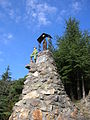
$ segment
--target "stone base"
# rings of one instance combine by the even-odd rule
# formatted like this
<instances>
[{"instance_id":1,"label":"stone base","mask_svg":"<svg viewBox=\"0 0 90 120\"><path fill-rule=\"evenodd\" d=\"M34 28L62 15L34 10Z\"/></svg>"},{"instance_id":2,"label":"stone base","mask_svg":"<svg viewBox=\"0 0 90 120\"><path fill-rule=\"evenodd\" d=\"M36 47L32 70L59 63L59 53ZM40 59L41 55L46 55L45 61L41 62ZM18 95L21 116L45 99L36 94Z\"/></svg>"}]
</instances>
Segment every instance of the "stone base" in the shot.
<instances>
[{"instance_id":1,"label":"stone base","mask_svg":"<svg viewBox=\"0 0 90 120\"><path fill-rule=\"evenodd\" d=\"M28 74L24 83L24 88L22 92L22 100L21 100L15 104L15 107L13 108L13 112L9 120L85 120L79 111L71 101L67 95L64 89L64 87L61 81L57 72L56 65L55 67L54 61L51 54L47 49L46 51L40 52L38 55L38 57L36 63L31 63L31 64L26 66L26 68L30 69Z\"/></svg>"}]
</instances>

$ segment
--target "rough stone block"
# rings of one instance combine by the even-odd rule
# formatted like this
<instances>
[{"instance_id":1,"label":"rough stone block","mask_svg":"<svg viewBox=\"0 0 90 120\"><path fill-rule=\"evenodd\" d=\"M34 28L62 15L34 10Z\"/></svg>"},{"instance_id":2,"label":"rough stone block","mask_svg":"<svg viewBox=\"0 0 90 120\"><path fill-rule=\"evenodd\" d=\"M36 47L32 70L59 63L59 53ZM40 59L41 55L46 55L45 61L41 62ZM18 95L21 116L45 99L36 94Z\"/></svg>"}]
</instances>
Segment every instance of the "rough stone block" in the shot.
<instances>
[{"instance_id":1,"label":"rough stone block","mask_svg":"<svg viewBox=\"0 0 90 120\"><path fill-rule=\"evenodd\" d=\"M42 120L43 115L42 117L42 111L38 109L37 109L33 111L32 116L33 120Z\"/></svg>"},{"instance_id":2,"label":"rough stone block","mask_svg":"<svg viewBox=\"0 0 90 120\"><path fill-rule=\"evenodd\" d=\"M37 71L34 73L33 74L34 77L38 77L39 73Z\"/></svg>"},{"instance_id":3,"label":"rough stone block","mask_svg":"<svg viewBox=\"0 0 90 120\"><path fill-rule=\"evenodd\" d=\"M46 91L44 90L41 91L42 94L48 95L52 94L50 95L54 94L55 90L54 88Z\"/></svg>"},{"instance_id":4,"label":"rough stone block","mask_svg":"<svg viewBox=\"0 0 90 120\"><path fill-rule=\"evenodd\" d=\"M37 91L31 91L31 92L24 96L23 99L28 99L35 98L39 97L39 93L38 95Z\"/></svg>"},{"instance_id":5,"label":"rough stone block","mask_svg":"<svg viewBox=\"0 0 90 120\"><path fill-rule=\"evenodd\" d=\"M23 120L27 120L28 119L28 115L30 111L30 110L23 108L22 108L19 115L19 119Z\"/></svg>"}]
</instances>

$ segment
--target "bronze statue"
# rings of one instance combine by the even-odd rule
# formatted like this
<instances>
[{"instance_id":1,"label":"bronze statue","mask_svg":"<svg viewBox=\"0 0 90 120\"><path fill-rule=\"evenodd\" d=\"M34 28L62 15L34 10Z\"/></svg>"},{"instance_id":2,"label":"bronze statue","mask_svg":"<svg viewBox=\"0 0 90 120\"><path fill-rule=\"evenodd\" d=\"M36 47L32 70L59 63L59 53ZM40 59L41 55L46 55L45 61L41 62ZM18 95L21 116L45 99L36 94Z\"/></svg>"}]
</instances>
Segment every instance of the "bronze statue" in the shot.
<instances>
[{"instance_id":1,"label":"bronze statue","mask_svg":"<svg viewBox=\"0 0 90 120\"><path fill-rule=\"evenodd\" d=\"M43 44L43 50L47 50L47 43L46 39L44 39Z\"/></svg>"},{"instance_id":2,"label":"bronze statue","mask_svg":"<svg viewBox=\"0 0 90 120\"><path fill-rule=\"evenodd\" d=\"M39 44L39 51L41 51L40 47L41 48L40 44L42 43L43 40L43 50L47 50L47 42L45 38L49 37L47 38L51 39L52 37L48 34L45 33L41 34L41 35L37 40Z\"/></svg>"}]
</instances>

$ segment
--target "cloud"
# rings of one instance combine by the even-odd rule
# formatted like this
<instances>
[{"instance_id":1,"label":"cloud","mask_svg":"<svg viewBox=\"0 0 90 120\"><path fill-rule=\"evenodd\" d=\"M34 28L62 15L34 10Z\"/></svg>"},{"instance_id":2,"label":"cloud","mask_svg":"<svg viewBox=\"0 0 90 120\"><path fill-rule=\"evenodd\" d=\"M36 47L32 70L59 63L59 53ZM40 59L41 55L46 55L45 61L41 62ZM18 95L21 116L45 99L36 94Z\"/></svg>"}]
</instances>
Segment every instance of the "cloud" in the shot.
<instances>
[{"instance_id":1,"label":"cloud","mask_svg":"<svg viewBox=\"0 0 90 120\"><path fill-rule=\"evenodd\" d=\"M77 15L81 13L80 12L84 11L86 8L87 4L87 0L68 0L69 4L67 4L67 6L62 7L62 8L57 16L57 19L56 19L58 23L63 24L63 22L66 20L64 19L68 19L68 17L72 16L72 17Z\"/></svg>"},{"instance_id":2,"label":"cloud","mask_svg":"<svg viewBox=\"0 0 90 120\"><path fill-rule=\"evenodd\" d=\"M41 25L46 25L50 24L52 20L49 16L53 16L57 11L57 8L55 6L51 6L51 5L45 2L42 3L40 0L23 0L21 1L21 5L23 5L23 11L22 13L22 8L19 7L21 6L16 5L14 6L12 1L8 0L0 0L0 7L2 8L0 12L0 20L1 18L4 22L7 17L8 19L13 21L17 23L22 21L22 22L30 24L34 24L35 26L35 23L40 26ZM4 10L4 15L3 13Z\"/></svg>"},{"instance_id":3,"label":"cloud","mask_svg":"<svg viewBox=\"0 0 90 120\"><path fill-rule=\"evenodd\" d=\"M71 6L72 12L75 14L82 12L81 11L86 9L87 8L88 0L73 0Z\"/></svg>"},{"instance_id":4,"label":"cloud","mask_svg":"<svg viewBox=\"0 0 90 120\"><path fill-rule=\"evenodd\" d=\"M1 33L0 36L0 43L7 44L9 43L7 42L9 42L13 39L13 35L10 33Z\"/></svg>"},{"instance_id":5,"label":"cloud","mask_svg":"<svg viewBox=\"0 0 90 120\"><path fill-rule=\"evenodd\" d=\"M41 3L36 0L27 0L26 3L26 19L30 20L30 22L36 22L36 20L39 26L42 25L47 25L51 23L51 19L48 17L55 15L53 14L57 12L57 8L46 3Z\"/></svg>"},{"instance_id":6,"label":"cloud","mask_svg":"<svg viewBox=\"0 0 90 120\"><path fill-rule=\"evenodd\" d=\"M19 14L19 8L17 11L17 8L13 7L13 5L11 1L9 0L0 0L0 8L1 8L0 12L0 16L1 20L5 21L4 20L4 19L9 18L9 20L12 20L17 23L19 22L21 18ZM3 13L4 11L4 15Z\"/></svg>"},{"instance_id":7,"label":"cloud","mask_svg":"<svg viewBox=\"0 0 90 120\"><path fill-rule=\"evenodd\" d=\"M3 40L4 44L7 44L11 39L12 41L13 35L10 33L5 34L7 33L3 34Z\"/></svg>"},{"instance_id":8,"label":"cloud","mask_svg":"<svg viewBox=\"0 0 90 120\"><path fill-rule=\"evenodd\" d=\"M82 9L82 5L81 2L78 2L76 1L72 3L72 8L74 12L78 12Z\"/></svg>"},{"instance_id":9,"label":"cloud","mask_svg":"<svg viewBox=\"0 0 90 120\"><path fill-rule=\"evenodd\" d=\"M0 0L0 20L4 19L3 20L5 23L7 19L12 21L16 23L22 23L26 25L26 24L30 27L34 25L34 27L37 26L46 26L52 24L54 22L60 21L62 23L64 19L68 17L68 16L72 16L77 14L81 12L84 8L85 9L87 2L87 0L66 0L69 2L66 2L68 4L66 5L65 6L65 2L59 1L60 2L58 2L54 0L55 6L53 3L53 5L49 3L49 0L20 0L22 1L15 0L15 2L19 1L18 2L15 6L14 3L14 2L10 0ZM62 7L58 7L60 3L61 6L62 4ZM56 18L55 20L52 18ZM58 5L56 4L59 3Z\"/></svg>"},{"instance_id":10,"label":"cloud","mask_svg":"<svg viewBox=\"0 0 90 120\"><path fill-rule=\"evenodd\" d=\"M12 39L13 37L13 36L10 32L7 36L8 39Z\"/></svg>"},{"instance_id":11,"label":"cloud","mask_svg":"<svg viewBox=\"0 0 90 120\"><path fill-rule=\"evenodd\" d=\"M38 13L38 21L39 25L46 25L50 23L51 23L46 17L44 13L43 12L39 12L41 13Z\"/></svg>"}]
</instances>

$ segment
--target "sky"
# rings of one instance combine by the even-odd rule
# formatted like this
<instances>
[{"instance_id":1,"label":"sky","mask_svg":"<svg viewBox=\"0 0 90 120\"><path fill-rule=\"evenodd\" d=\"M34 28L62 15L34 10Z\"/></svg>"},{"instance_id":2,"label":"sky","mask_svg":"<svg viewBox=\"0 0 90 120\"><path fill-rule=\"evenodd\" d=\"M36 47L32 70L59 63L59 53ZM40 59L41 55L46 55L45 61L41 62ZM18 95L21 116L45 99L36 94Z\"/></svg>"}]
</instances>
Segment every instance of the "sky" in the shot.
<instances>
[{"instance_id":1,"label":"sky","mask_svg":"<svg viewBox=\"0 0 90 120\"><path fill-rule=\"evenodd\" d=\"M56 40L55 38L57 35L60 36L64 33L65 27L65 20L68 20L69 17L75 17L80 23L80 28L83 32L83 30L88 30L90 33L90 0L0 0L0 74L1 76L9 64L10 68L12 79L16 79L24 77L28 72L28 70L24 68L26 64L30 63L30 54L32 53L33 49L34 46L38 47L38 45L37 38L44 32L49 34L53 37L52 41L55 46L56 44Z\"/></svg>"}]
</instances>

